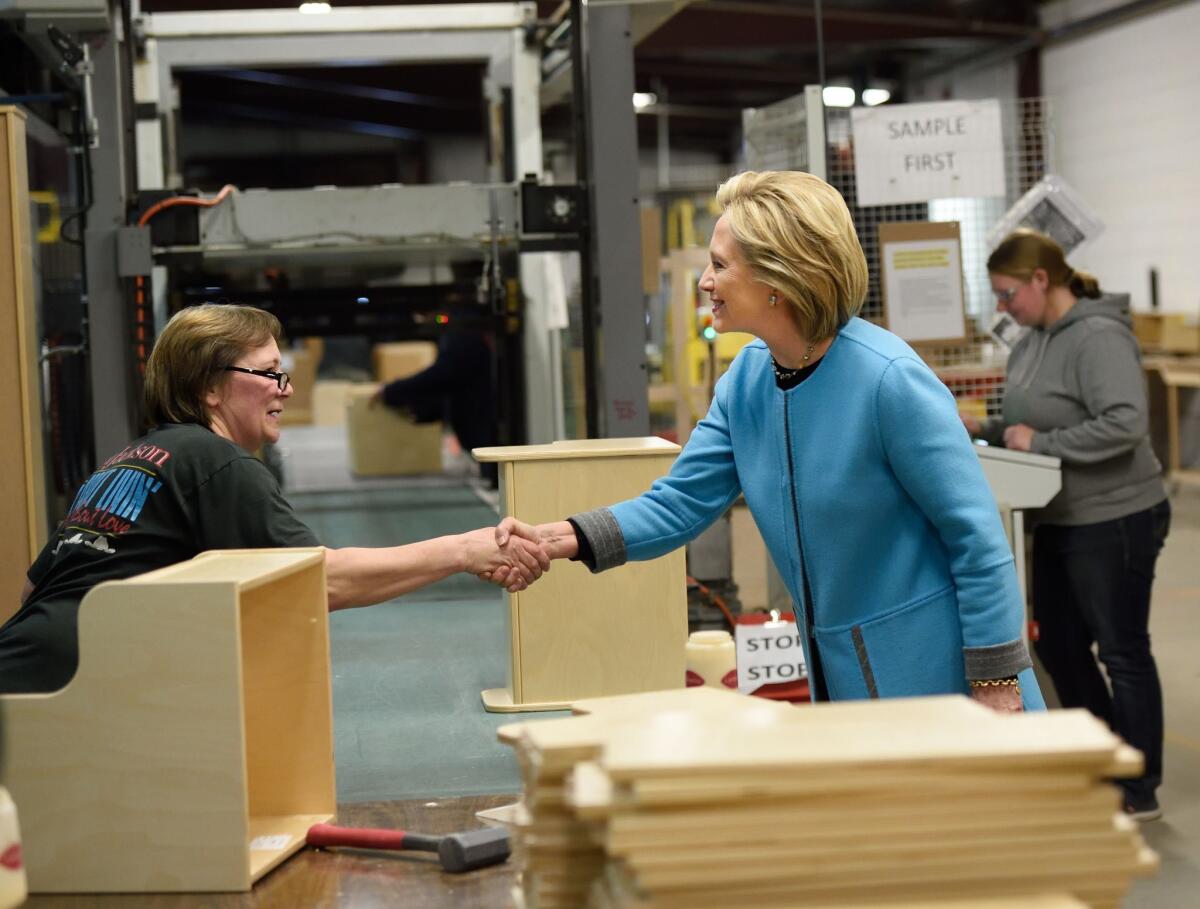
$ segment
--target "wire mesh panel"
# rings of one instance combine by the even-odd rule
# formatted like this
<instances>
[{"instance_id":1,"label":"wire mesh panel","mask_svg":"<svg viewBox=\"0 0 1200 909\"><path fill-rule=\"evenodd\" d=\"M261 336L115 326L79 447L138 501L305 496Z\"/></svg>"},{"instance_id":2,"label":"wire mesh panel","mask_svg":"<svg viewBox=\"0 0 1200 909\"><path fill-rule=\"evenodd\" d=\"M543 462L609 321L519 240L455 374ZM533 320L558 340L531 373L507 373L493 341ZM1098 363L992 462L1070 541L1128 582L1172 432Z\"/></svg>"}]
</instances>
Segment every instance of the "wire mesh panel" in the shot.
<instances>
[{"instance_id":1,"label":"wire mesh panel","mask_svg":"<svg viewBox=\"0 0 1200 909\"><path fill-rule=\"evenodd\" d=\"M969 336L964 343L947 346L920 346L919 352L953 391L963 409L979 417L998 413L1003 394L1006 350L987 332L995 311L986 271L987 233L1009 207L1035 183L1053 169L1053 124L1049 98L1027 98L1000 102L1007 197L938 199L927 202L863 207L858 206L850 109L828 109L826 115L828 181L841 192L850 208L869 267L870 283L862 317L879 322L884 313L881 283L879 224L896 222L957 221L960 226L962 264Z\"/></svg>"},{"instance_id":2,"label":"wire mesh panel","mask_svg":"<svg viewBox=\"0 0 1200 909\"><path fill-rule=\"evenodd\" d=\"M768 106L743 111L743 133L746 170L791 170L810 171L808 148L809 121L805 95L800 94Z\"/></svg>"}]
</instances>

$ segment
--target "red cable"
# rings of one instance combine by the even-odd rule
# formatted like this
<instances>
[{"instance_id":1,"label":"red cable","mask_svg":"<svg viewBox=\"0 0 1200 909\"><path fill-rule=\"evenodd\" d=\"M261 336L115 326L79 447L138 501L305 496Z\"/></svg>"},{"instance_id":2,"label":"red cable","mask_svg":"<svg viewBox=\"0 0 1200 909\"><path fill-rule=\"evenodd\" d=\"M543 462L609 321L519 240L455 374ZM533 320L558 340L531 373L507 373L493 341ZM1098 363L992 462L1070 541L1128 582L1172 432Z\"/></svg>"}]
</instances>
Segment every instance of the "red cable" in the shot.
<instances>
[{"instance_id":1,"label":"red cable","mask_svg":"<svg viewBox=\"0 0 1200 909\"><path fill-rule=\"evenodd\" d=\"M732 631L736 626L736 620L731 611L721 597L691 576L686 576L687 583L695 585L703 595L707 597L713 604L717 606L724 615Z\"/></svg>"}]
</instances>

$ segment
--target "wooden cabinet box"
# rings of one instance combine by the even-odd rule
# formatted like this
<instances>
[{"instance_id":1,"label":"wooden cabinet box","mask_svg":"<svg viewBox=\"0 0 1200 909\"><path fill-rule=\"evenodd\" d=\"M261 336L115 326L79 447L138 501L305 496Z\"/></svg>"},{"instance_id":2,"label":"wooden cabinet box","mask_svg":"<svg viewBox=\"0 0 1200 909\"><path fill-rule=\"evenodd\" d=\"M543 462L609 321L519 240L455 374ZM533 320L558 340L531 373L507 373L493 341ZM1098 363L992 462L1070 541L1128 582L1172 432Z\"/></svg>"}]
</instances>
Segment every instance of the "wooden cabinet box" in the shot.
<instances>
[{"instance_id":1,"label":"wooden cabinet box","mask_svg":"<svg viewBox=\"0 0 1200 909\"><path fill-rule=\"evenodd\" d=\"M1133 313L1133 330L1144 350L1183 353L1191 353L1200 351L1200 326L1191 321L1183 314Z\"/></svg>"},{"instance_id":2,"label":"wooden cabinet box","mask_svg":"<svg viewBox=\"0 0 1200 909\"><path fill-rule=\"evenodd\" d=\"M372 356L374 376L377 381L384 383L408 377L422 371L432 365L437 355L437 345L430 341L409 341L377 344L372 347Z\"/></svg>"},{"instance_id":3,"label":"wooden cabinet box","mask_svg":"<svg viewBox=\"0 0 1200 909\"><path fill-rule=\"evenodd\" d=\"M0 498L5 504L7 518L0 545L0 623L16 612L29 565L35 560L48 536L42 421L42 399L39 372L39 334L35 304L33 246L26 151L25 115L13 106L0 107L0 388L0 457L5 468L0 474Z\"/></svg>"},{"instance_id":4,"label":"wooden cabinet box","mask_svg":"<svg viewBox=\"0 0 1200 909\"><path fill-rule=\"evenodd\" d=\"M312 423L318 426L344 426L346 422L348 397L357 384L347 380L324 379L314 382L312 401Z\"/></svg>"},{"instance_id":5,"label":"wooden cabinet box","mask_svg":"<svg viewBox=\"0 0 1200 909\"><path fill-rule=\"evenodd\" d=\"M19 813L31 892L154 892L243 891L303 846L308 828L335 816L335 794L326 583L323 550L309 549L208 552L186 562L124 581L101 584L87 594L79 610L79 672L64 688L53 694L0 696L9 751L5 779Z\"/></svg>"},{"instance_id":6,"label":"wooden cabinet box","mask_svg":"<svg viewBox=\"0 0 1200 909\"><path fill-rule=\"evenodd\" d=\"M346 392L346 415L351 471L359 476L386 476L440 473L442 469L442 422L417 424L403 414L381 404L371 405L371 398L377 389L375 385L356 385Z\"/></svg>"},{"instance_id":7,"label":"wooden cabinet box","mask_svg":"<svg viewBox=\"0 0 1200 909\"><path fill-rule=\"evenodd\" d=\"M562 709L577 699L684 687L687 628L685 551L681 548L656 560L632 563L594 576L579 562L555 561L551 571L525 591L507 595L506 644L509 648L509 674L506 687L483 692L485 707L491 711ZM648 438L566 441L543 445L475 449L477 460L499 462L500 494L503 513L531 523L550 522L639 495L669 471L680 447L652 436Z\"/></svg>"},{"instance_id":8,"label":"wooden cabinet box","mask_svg":"<svg viewBox=\"0 0 1200 909\"><path fill-rule=\"evenodd\" d=\"M318 357L312 350L301 348L281 350L281 370L289 373L293 393L287 400L280 421L285 425L303 425L312 423L313 394L318 364Z\"/></svg>"}]
</instances>

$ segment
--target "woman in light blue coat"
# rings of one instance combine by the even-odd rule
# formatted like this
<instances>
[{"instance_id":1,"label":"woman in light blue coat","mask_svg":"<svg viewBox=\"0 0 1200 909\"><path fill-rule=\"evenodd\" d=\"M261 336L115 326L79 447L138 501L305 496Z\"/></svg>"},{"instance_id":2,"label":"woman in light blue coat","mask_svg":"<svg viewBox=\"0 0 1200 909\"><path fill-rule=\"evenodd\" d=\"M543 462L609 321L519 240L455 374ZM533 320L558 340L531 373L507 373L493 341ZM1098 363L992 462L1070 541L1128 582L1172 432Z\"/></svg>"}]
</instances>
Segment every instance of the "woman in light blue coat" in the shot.
<instances>
[{"instance_id":1,"label":"woman in light blue coat","mask_svg":"<svg viewBox=\"0 0 1200 909\"><path fill-rule=\"evenodd\" d=\"M582 558L595 572L665 554L698 536L742 493L797 607L815 700L967 693L1000 711L1044 707L1021 634L1024 612L1013 561L989 487L949 391L903 340L856 317L867 289L867 265L845 204L838 192L815 176L797 172L749 172L728 180L716 194L723 213L716 225L700 288L711 296L714 328L755 334L716 386L713 402L668 474L636 499L533 528L509 517L497 529L500 540L511 533L536 539L552 557Z\"/></svg>"}]
</instances>

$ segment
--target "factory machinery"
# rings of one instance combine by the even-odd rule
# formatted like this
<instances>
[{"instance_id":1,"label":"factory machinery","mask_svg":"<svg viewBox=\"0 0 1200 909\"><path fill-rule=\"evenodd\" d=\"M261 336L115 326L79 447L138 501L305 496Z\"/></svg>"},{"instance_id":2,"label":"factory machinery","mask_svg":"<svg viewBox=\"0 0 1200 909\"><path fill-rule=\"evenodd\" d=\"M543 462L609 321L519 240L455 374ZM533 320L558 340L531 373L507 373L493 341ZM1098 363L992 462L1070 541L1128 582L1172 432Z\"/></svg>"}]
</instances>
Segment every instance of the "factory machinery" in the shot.
<instances>
[{"instance_id":1,"label":"factory machinery","mask_svg":"<svg viewBox=\"0 0 1200 909\"><path fill-rule=\"evenodd\" d=\"M682 5L589 7L574 0L543 21L532 2L340 8L318 17L283 9L137 15L137 4L92 0L0 0L0 48L20 65L1 75L29 123L31 176L38 181L37 247L46 378L56 457L65 462L57 493L86 473L97 454L117 449L140 428L140 375L157 330L180 305L207 299L249 302L275 311L291 337L366 334L379 341L428 336L438 325L487 331L497 350L502 442L539 442L565 437L564 345L582 347L577 369L585 401L576 431L592 436L642 436L649 430L645 352L640 345L599 345L599 324L610 337L638 337L645 325L638 277L637 146L632 108L633 45ZM283 72L295 67L453 66L479 74L482 182L274 190L188 190L181 175L181 78L197 72ZM541 130L544 109L569 100L574 167L570 185L546 185ZM573 252L569 266L579 272L577 303L569 315L542 253ZM88 396L66 393L70 386L89 388Z\"/></svg>"}]
</instances>

